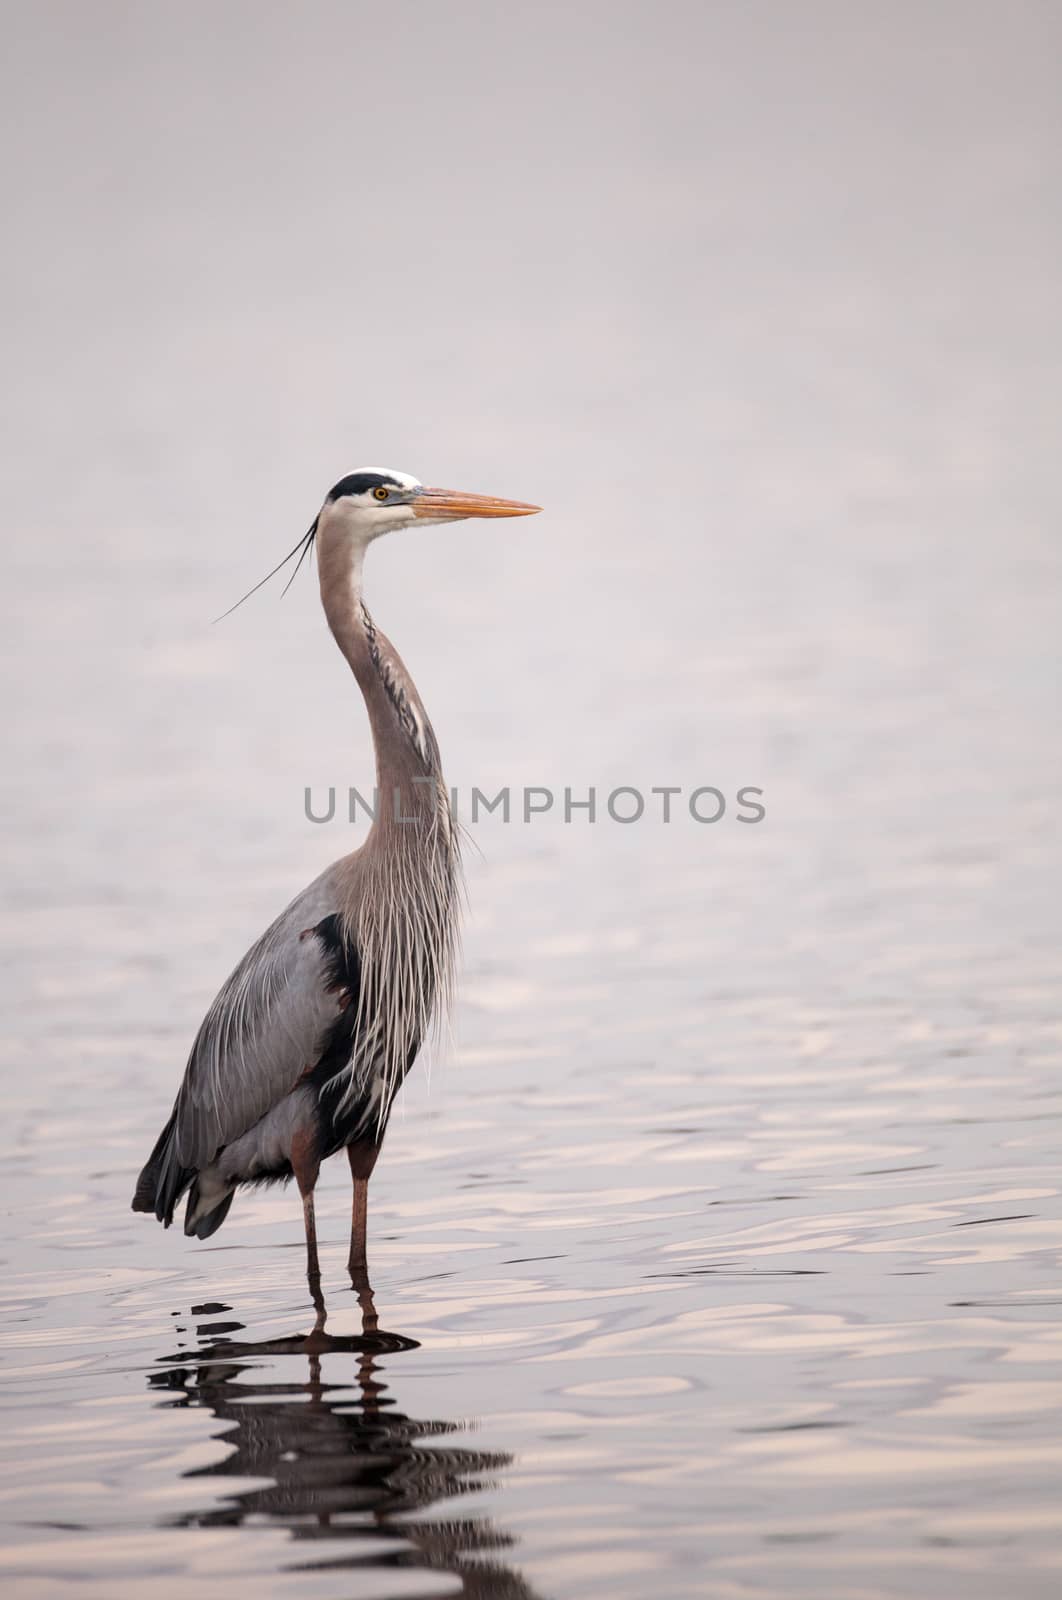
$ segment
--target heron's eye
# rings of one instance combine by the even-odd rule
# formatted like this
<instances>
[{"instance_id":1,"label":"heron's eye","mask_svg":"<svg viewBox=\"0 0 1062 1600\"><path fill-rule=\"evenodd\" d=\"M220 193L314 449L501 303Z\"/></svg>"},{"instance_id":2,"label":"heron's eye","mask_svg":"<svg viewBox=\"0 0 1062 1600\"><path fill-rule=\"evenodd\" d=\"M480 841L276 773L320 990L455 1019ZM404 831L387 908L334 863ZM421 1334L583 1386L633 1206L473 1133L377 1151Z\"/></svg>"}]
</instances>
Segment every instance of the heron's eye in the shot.
<instances>
[{"instance_id":1,"label":"heron's eye","mask_svg":"<svg viewBox=\"0 0 1062 1600\"><path fill-rule=\"evenodd\" d=\"M381 502L386 501L389 497L389 490L383 486L377 486L373 491L374 497Z\"/></svg>"}]
</instances>

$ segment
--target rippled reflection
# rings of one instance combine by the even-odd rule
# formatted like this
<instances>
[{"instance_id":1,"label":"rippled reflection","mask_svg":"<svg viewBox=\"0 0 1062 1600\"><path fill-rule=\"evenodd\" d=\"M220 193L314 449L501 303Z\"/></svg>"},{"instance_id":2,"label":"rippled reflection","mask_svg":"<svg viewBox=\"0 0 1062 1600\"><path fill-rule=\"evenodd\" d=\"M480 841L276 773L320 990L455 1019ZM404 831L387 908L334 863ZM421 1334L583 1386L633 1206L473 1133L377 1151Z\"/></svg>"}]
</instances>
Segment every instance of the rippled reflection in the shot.
<instances>
[{"instance_id":1,"label":"rippled reflection","mask_svg":"<svg viewBox=\"0 0 1062 1600\"><path fill-rule=\"evenodd\" d=\"M508 1454L459 1447L444 1440L467 1429L467 1422L413 1418L401 1411L383 1379L384 1359L417 1348L417 1341L380 1329L371 1285L358 1286L363 1328L358 1335L335 1336L326 1331L327 1310L321 1301L314 1327L307 1334L255 1342L234 1338L242 1323L200 1324L201 1348L160 1358L165 1368L150 1375L149 1385L170 1395L162 1407L206 1409L227 1425L218 1438L232 1449L223 1462L185 1472L185 1478L269 1479L268 1483L221 1496L217 1502L168 1520L166 1526L192 1528L255 1525L286 1529L294 1540L323 1542L321 1555L291 1564L303 1568L371 1567L382 1571L415 1568L444 1572L461 1581L461 1594L495 1600L533 1600L534 1591L497 1557L515 1542L486 1516L424 1517L428 1508L487 1488L512 1459ZM351 1356L350 1382L323 1381L323 1356ZM290 1358L291 1376L266 1380L257 1374L263 1359L274 1376L278 1359ZM230 1309L219 1304L207 1308L212 1314Z\"/></svg>"}]
</instances>

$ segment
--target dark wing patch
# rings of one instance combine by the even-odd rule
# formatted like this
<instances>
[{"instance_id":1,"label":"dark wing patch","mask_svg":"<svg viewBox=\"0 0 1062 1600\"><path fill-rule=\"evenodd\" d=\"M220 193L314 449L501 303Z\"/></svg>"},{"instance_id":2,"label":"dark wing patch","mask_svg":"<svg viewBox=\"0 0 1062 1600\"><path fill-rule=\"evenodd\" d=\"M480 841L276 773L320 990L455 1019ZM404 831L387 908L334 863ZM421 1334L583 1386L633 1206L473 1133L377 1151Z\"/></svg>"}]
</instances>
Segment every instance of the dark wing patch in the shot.
<instances>
[{"instance_id":1,"label":"dark wing patch","mask_svg":"<svg viewBox=\"0 0 1062 1600\"><path fill-rule=\"evenodd\" d=\"M348 1067L353 1053L354 1024L357 1015L360 984L360 966L356 949L343 935L340 916L333 914L321 920L312 930L323 946L326 961L327 987L342 1005L338 1015L325 1036L320 1053L307 1079L319 1090Z\"/></svg>"},{"instance_id":2,"label":"dark wing patch","mask_svg":"<svg viewBox=\"0 0 1062 1600\"><path fill-rule=\"evenodd\" d=\"M342 920L336 912L321 919L310 931L321 941L325 956L326 986L333 991L346 991L356 1002L360 973L360 968L356 949L352 943L343 937Z\"/></svg>"},{"instance_id":3,"label":"dark wing patch","mask_svg":"<svg viewBox=\"0 0 1062 1600\"><path fill-rule=\"evenodd\" d=\"M344 1145L350 1125L361 1121L362 1109L359 1104L340 1115L338 1105L354 1051L354 1038L360 990L360 964L356 948L343 936L341 919L335 913L323 919L312 929L324 948L329 990L343 1002L325 1037L319 1056L307 1080L317 1089L322 1151L332 1152Z\"/></svg>"}]
</instances>

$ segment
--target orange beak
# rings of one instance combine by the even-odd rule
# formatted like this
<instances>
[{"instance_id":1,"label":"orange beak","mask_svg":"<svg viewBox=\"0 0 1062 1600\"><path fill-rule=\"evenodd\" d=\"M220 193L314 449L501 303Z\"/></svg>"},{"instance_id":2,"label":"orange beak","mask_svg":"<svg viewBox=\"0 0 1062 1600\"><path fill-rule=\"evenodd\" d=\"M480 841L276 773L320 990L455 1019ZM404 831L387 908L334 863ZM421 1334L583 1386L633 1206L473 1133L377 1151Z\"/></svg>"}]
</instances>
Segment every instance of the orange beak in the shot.
<instances>
[{"instance_id":1,"label":"orange beak","mask_svg":"<svg viewBox=\"0 0 1062 1600\"><path fill-rule=\"evenodd\" d=\"M533 504L435 487L423 487L415 497L414 508L417 517L439 520L456 520L466 518L494 518L530 515L539 512L542 508Z\"/></svg>"}]
</instances>

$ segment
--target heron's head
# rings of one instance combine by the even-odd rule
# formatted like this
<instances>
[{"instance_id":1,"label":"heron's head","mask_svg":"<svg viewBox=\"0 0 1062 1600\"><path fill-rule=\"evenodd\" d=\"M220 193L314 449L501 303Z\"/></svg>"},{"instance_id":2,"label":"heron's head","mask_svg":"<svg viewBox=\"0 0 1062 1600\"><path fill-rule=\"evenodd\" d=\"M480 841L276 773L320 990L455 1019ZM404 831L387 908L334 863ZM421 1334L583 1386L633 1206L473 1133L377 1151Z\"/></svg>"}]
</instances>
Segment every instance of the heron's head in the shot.
<instances>
[{"instance_id":1,"label":"heron's head","mask_svg":"<svg viewBox=\"0 0 1062 1600\"><path fill-rule=\"evenodd\" d=\"M361 469L341 479L329 493L317 517L291 552L223 616L231 613L296 556L298 560L285 588L285 594L308 553L317 545L321 560L322 584L326 565L359 557L370 542L394 529L418 523L428 525L474 518L514 517L536 513L540 506L470 493L427 487L408 474L387 469Z\"/></svg>"},{"instance_id":2,"label":"heron's head","mask_svg":"<svg viewBox=\"0 0 1062 1600\"><path fill-rule=\"evenodd\" d=\"M322 525L327 521L331 528L340 525L356 541L366 544L386 533L416 523L427 525L451 522L468 518L498 518L533 514L541 508L530 504L470 493L425 486L409 474L387 469L361 469L341 479L328 494L319 519Z\"/></svg>"}]
</instances>

